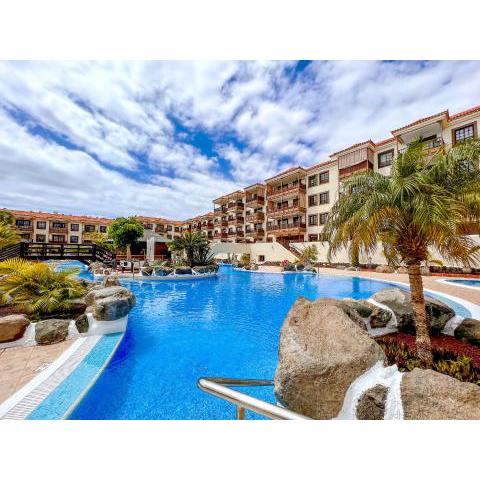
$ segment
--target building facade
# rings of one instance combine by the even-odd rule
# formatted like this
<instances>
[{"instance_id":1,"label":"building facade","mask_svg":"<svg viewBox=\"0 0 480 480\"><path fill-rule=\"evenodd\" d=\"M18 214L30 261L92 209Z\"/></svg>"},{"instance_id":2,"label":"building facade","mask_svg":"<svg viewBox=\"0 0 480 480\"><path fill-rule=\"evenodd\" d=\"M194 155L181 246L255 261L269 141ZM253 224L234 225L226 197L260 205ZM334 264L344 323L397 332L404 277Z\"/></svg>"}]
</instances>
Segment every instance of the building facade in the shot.
<instances>
[{"instance_id":1,"label":"building facade","mask_svg":"<svg viewBox=\"0 0 480 480\"><path fill-rule=\"evenodd\" d=\"M369 140L356 144L330 155L328 159L308 168L299 166L291 168L264 181L222 196L213 201L213 211L184 221L170 220L158 217L137 217L143 224L147 236L157 235L167 242L187 232L197 232L214 242L247 243L279 242L286 245L292 242L321 241L322 232L330 211L343 189L342 184L353 173L370 170L388 176L393 159L413 141L419 139L432 154L443 145L452 145L465 140L478 138L480 105L450 116L448 110L423 118L391 131L391 137L377 142ZM39 243L90 243L92 234L106 232L111 219L105 218L13 210L18 233L27 241Z\"/></svg>"}]
</instances>

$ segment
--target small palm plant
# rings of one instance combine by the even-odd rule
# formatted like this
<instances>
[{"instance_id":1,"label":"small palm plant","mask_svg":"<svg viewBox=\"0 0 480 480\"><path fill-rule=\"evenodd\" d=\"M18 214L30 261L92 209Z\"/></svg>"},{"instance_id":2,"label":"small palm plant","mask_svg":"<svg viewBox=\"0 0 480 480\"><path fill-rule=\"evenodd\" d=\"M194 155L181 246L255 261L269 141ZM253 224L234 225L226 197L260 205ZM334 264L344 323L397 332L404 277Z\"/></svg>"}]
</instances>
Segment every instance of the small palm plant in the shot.
<instances>
[{"instance_id":1,"label":"small palm plant","mask_svg":"<svg viewBox=\"0 0 480 480\"><path fill-rule=\"evenodd\" d=\"M85 286L74 277L79 273L79 269L74 268L56 272L50 265L39 262L31 262L18 258L13 258L0 262L0 297L3 303L20 304L24 306L26 312L42 315L57 312L67 311L72 306L72 300L82 297L86 292Z\"/></svg>"},{"instance_id":2,"label":"small palm plant","mask_svg":"<svg viewBox=\"0 0 480 480\"><path fill-rule=\"evenodd\" d=\"M170 251L185 255L187 262L190 267L197 265L204 265L212 262L208 240L202 235L196 232L187 232L179 237L175 237L169 245Z\"/></svg>"},{"instance_id":3,"label":"small palm plant","mask_svg":"<svg viewBox=\"0 0 480 480\"><path fill-rule=\"evenodd\" d=\"M300 253L300 259L299 257L300 262L306 265L309 265L316 262L318 257L318 251L316 246L314 245L309 245L311 246L306 246Z\"/></svg>"},{"instance_id":4,"label":"small palm plant","mask_svg":"<svg viewBox=\"0 0 480 480\"><path fill-rule=\"evenodd\" d=\"M329 258L343 248L363 251L368 255L375 253L379 242L383 243L383 250L388 262L392 264L406 264L408 271L413 310L416 323L416 340L417 354L423 367L430 368L432 364L431 347L420 266L429 260L429 250L436 250L445 260L459 262L467 266L480 259L479 247L467 234L479 233L480 217L480 173L477 165L480 154L480 144L477 140L448 147L444 147L432 156L425 150L420 142L413 142L405 152L399 155L393 163L390 178L371 171L355 174L344 182L344 192L331 210L324 232L329 242Z\"/></svg>"}]
</instances>

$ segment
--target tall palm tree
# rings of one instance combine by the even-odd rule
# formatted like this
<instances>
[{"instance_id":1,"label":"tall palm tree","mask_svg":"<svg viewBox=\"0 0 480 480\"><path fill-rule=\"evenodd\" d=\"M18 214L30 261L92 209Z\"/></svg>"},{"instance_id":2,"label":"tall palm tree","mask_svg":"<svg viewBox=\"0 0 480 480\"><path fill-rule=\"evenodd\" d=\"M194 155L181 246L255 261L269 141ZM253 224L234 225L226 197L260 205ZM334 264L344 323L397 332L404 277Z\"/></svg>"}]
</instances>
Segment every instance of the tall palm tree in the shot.
<instances>
[{"instance_id":1,"label":"tall palm tree","mask_svg":"<svg viewBox=\"0 0 480 480\"><path fill-rule=\"evenodd\" d=\"M480 217L480 173L477 165L480 155L480 141L467 142L451 147L443 147L434 154L425 149L420 141L415 141L394 160L389 178L371 171L355 174L344 182L344 191L332 209L324 231L329 243L329 258L342 248L358 249L368 254L374 253L380 241L383 246L383 250L388 262L395 265L402 263L407 266L411 293L412 304L416 325L416 337L417 355L424 369L432 366L432 358L428 319L426 313L422 279L420 271L421 263L427 261L432 248L446 260L459 262L467 266L480 259L479 247L467 234L479 233Z\"/></svg>"}]
</instances>

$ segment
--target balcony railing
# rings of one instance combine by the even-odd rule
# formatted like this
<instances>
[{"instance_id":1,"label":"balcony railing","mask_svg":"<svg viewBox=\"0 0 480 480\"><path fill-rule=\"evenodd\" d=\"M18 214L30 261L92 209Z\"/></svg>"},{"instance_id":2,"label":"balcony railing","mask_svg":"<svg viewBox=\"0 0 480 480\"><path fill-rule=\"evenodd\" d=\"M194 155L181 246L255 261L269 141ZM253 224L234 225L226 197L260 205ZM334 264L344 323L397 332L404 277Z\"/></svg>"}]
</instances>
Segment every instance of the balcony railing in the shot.
<instances>
[{"instance_id":1,"label":"balcony railing","mask_svg":"<svg viewBox=\"0 0 480 480\"><path fill-rule=\"evenodd\" d=\"M290 222L292 223L277 225L267 225L267 232L281 231L293 229L306 230L306 224L302 222Z\"/></svg>"},{"instance_id":2,"label":"balcony railing","mask_svg":"<svg viewBox=\"0 0 480 480\"><path fill-rule=\"evenodd\" d=\"M222 233L218 232L214 233L213 237L216 238L226 238L227 236L227 234L223 232Z\"/></svg>"},{"instance_id":3,"label":"balcony railing","mask_svg":"<svg viewBox=\"0 0 480 480\"><path fill-rule=\"evenodd\" d=\"M68 231L67 227L50 227L49 232L57 234L57 233L64 234L68 233Z\"/></svg>"},{"instance_id":4,"label":"balcony railing","mask_svg":"<svg viewBox=\"0 0 480 480\"><path fill-rule=\"evenodd\" d=\"M16 229L23 232L32 232L33 230L33 225L16 225Z\"/></svg>"},{"instance_id":5,"label":"balcony railing","mask_svg":"<svg viewBox=\"0 0 480 480\"><path fill-rule=\"evenodd\" d=\"M244 221L244 217L242 216L236 216L238 217L230 218L228 220L228 224L239 223L243 223Z\"/></svg>"},{"instance_id":6,"label":"balcony railing","mask_svg":"<svg viewBox=\"0 0 480 480\"><path fill-rule=\"evenodd\" d=\"M246 218L246 222L252 222L259 221L263 221L265 217L265 214L262 212L257 212L257 213L246 215L245 220Z\"/></svg>"},{"instance_id":7,"label":"balcony railing","mask_svg":"<svg viewBox=\"0 0 480 480\"><path fill-rule=\"evenodd\" d=\"M264 205L265 201L265 198L262 196L257 196L259 197L247 198L246 203L247 206L256 205L254 204L260 205Z\"/></svg>"},{"instance_id":8,"label":"balcony railing","mask_svg":"<svg viewBox=\"0 0 480 480\"><path fill-rule=\"evenodd\" d=\"M271 198L273 197L285 195L285 194L298 192L299 193L306 193L306 186L303 184L290 184L280 187L269 188L267 191L267 197Z\"/></svg>"},{"instance_id":9,"label":"balcony railing","mask_svg":"<svg viewBox=\"0 0 480 480\"><path fill-rule=\"evenodd\" d=\"M278 216L287 215L306 212L306 207L298 205L299 204L293 204L295 205L290 205L282 207L268 207L267 209L267 213L272 216Z\"/></svg>"},{"instance_id":10,"label":"balcony railing","mask_svg":"<svg viewBox=\"0 0 480 480\"><path fill-rule=\"evenodd\" d=\"M428 150L435 149L442 146L444 141L440 138L436 138L434 139L421 142L422 146L426 149ZM404 145L399 148L399 153L403 153L407 150L409 145Z\"/></svg>"},{"instance_id":11,"label":"balcony railing","mask_svg":"<svg viewBox=\"0 0 480 480\"><path fill-rule=\"evenodd\" d=\"M263 228L260 228L256 229L247 229L245 230L245 234L250 235L254 235L261 236L265 234L265 230Z\"/></svg>"},{"instance_id":12,"label":"balcony railing","mask_svg":"<svg viewBox=\"0 0 480 480\"><path fill-rule=\"evenodd\" d=\"M227 207L225 206L221 206L223 207L218 207L214 208L214 213L225 213L227 211Z\"/></svg>"},{"instance_id":13,"label":"balcony railing","mask_svg":"<svg viewBox=\"0 0 480 480\"><path fill-rule=\"evenodd\" d=\"M244 204L242 203L229 203L227 207L227 211L236 211L243 210L244 206Z\"/></svg>"}]
</instances>

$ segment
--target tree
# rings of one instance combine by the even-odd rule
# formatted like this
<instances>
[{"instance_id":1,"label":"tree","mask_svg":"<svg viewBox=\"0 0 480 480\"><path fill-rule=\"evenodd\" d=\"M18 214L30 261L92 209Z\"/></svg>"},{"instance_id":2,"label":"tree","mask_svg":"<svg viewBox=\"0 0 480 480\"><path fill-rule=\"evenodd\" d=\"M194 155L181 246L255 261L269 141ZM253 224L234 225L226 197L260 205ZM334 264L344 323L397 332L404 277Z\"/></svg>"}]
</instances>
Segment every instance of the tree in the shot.
<instances>
[{"instance_id":1,"label":"tree","mask_svg":"<svg viewBox=\"0 0 480 480\"><path fill-rule=\"evenodd\" d=\"M57 272L49 265L42 262L30 262L20 258L11 258L0 263L0 303L23 304L27 313L45 314L68 311L73 305L72 301L83 296L87 289L76 277L80 270L75 268Z\"/></svg>"},{"instance_id":2,"label":"tree","mask_svg":"<svg viewBox=\"0 0 480 480\"><path fill-rule=\"evenodd\" d=\"M1 212L0 210L0 223L3 224L7 224L13 226L15 223L15 219L12 213L6 210L2 210Z\"/></svg>"},{"instance_id":3,"label":"tree","mask_svg":"<svg viewBox=\"0 0 480 480\"><path fill-rule=\"evenodd\" d=\"M436 250L445 260L459 262L467 266L480 259L479 247L467 234L479 233L480 217L480 173L477 165L480 154L480 143L476 141L467 142L451 147L443 147L433 155L425 149L420 141L415 141L393 161L390 178L371 171L355 174L344 182L344 192L333 207L324 230L329 243L328 258L342 248L358 249L372 255L380 242L388 262L397 265L402 263L407 266L416 328L416 340L417 354L423 367L430 368L432 364L431 344L429 334L429 321L426 312L420 265L430 258L429 250Z\"/></svg>"},{"instance_id":4,"label":"tree","mask_svg":"<svg viewBox=\"0 0 480 480\"><path fill-rule=\"evenodd\" d=\"M135 243L138 239L142 237L144 233L143 225L134 217L118 217L107 228L108 237L112 239L115 247L126 248L126 255L127 259L131 259L131 245Z\"/></svg>"},{"instance_id":5,"label":"tree","mask_svg":"<svg viewBox=\"0 0 480 480\"><path fill-rule=\"evenodd\" d=\"M204 236L197 232L187 232L179 237L175 237L169 245L169 249L174 252L184 254L190 267L197 265L205 265L212 262L210 251L210 247L208 241Z\"/></svg>"},{"instance_id":6,"label":"tree","mask_svg":"<svg viewBox=\"0 0 480 480\"><path fill-rule=\"evenodd\" d=\"M0 249L13 245L20 242L21 238L12 225L0 222Z\"/></svg>"},{"instance_id":7,"label":"tree","mask_svg":"<svg viewBox=\"0 0 480 480\"><path fill-rule=\"evenodd\" d=\"M114 249L114 245L108 240L108 235L104 233L98 232L87 232L83 234L83 238L84 240L88 240L94 243L111 251L115 250Z\"/></svg>"},{"instance_id":8,"label":"tree","mask_svg":"<svg viewBox=\"0 0 480 480\"><path fill-rule=\"evenodd\" d=\"M309 245L311 246L306 246L300 253L300 257L299 259L301 263L306 264L311 264L316 262L318 257L318 251L316 245Z\"/></svg>"}]
</instances>

